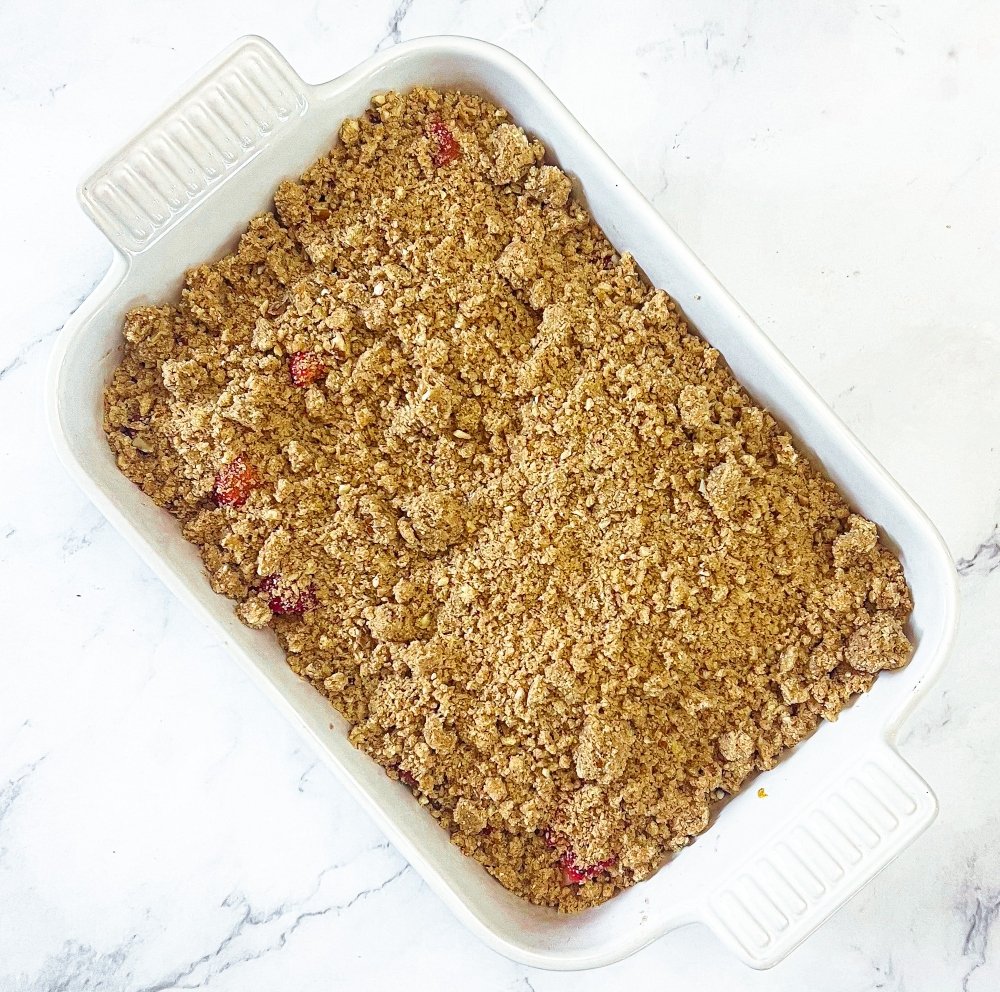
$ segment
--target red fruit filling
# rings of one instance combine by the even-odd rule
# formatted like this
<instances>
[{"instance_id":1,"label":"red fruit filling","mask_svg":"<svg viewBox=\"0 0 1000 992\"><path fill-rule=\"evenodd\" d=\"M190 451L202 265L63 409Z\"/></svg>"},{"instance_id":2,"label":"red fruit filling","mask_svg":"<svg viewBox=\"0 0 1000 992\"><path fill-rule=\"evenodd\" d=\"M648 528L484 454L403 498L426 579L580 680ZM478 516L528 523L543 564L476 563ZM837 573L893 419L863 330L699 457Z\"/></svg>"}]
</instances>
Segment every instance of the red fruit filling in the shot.
<instances>
[{"instance_id":1,"label":"red fruit filling","mask_svg":"<svg viewBox=\"0 0 1000 992\"><path fill-rule=\"evenodd\" d=\"M615 863L614 856L588 865L579 864L573 851L569 849L561 855L559 863L562 868L565 884L578 885L590 881L607 872Z\"/></svg>"},{"instance_id":2,"label":"red fruit filling","mask_svg":"<svg viewBox=\"0 0 1000 992\"><path fill-rule=\"evenodd\" d=\"M398 767L396 769L400 781L411 788L415 788L418 786L418 782L414 775L405 769Z\"/></svg>"},{"instance_id":3,"label":"red fruit filling","mask_svg":"<svg viewBox=\"0 0 1000 992\"><path fill-rule=\"evenodd\" d=\"M300 615L315 608L319 604L312 586L300 592L281 588L279 575L271 575L264 578L257 589L269 595L268 606L274 614L279 616L294 615Z\"/></svg>"},{"instance_id":4,"label":"red fruit filling","mask_svg":"<svg viewBox=\"0 0 1000 992\"><path fill-rule=\"evenodd\" d=\"M441 167L454 161L460 156L461 150L449 127L442 122L439 117L433 117L428 120L425 132L431 144L431 155L435 166Z\"/></svg>"},{"instance_id":5,"label":"red fruit filling","mask_svg":"<svg viewBox=\"0 0 1000 992\"><path fill-rule=\"evenodd\" d=\"M261 482L256 470L240 455L218 473L213 486L213 498L218 506L238 508L244 504L252 491Z\"/></svg>"},{"instance_id":6,"label":"red fruit filling","mask_svg":"<svg viewBox=\"0 0 1000 992\"><path fill-rule=\"evenodd\" d=\"M307 387L322 378L327 372L326 366L315 352L309 351L298 351L289 356L289 371L291 382L298 387Z\"/></svg>"},{"instance_id":7,"label":"red fruit filling","mask_svg":"<svg viewBox=\"0 0 1000 992\"><path fill-rule=\"evenodd\" d=\"M558 863L562 870L565 884L578 885L594 879L610 870L616 862L616 858L612 857L590 864L580 864L572 848L566 846L559 858ZM565 845L565 838L548 827L541 831L541 835L547 847L554 849Z\"/></svg>"}]
</instances>

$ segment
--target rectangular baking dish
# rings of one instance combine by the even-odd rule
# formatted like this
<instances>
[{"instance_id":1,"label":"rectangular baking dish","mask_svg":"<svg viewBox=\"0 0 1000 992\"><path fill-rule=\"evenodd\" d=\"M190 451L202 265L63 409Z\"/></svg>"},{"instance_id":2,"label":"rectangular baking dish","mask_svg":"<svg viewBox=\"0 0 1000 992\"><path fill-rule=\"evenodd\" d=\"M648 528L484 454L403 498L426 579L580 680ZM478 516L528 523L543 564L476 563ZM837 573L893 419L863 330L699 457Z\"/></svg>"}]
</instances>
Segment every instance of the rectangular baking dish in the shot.
<instances>
[{"instance_id":1,"label":"rectangular baking dish","mask_svg":"<svg viewBox=\"0 0 1000 992\"><path fill-rule=\"evenodd\" d=\"M936 530L535 75L505 51L472 39L445 37L419 39L376 55L334 81L307 85L267 41L251 37L240 40L209 65L186 93L80 186L80 203L113 244L113 262L105 278L66 325L55 348L49 379L48 408L55 445L72 476L168 586L216 631L236 658L302 733L455 915L494 949L526 965L565 970L597 967L621 959L668 931L687 924L704 923L744 962L758 969L774 965L921 833L936 815L935 796L892 747L895 729L942 666L956 623L957 589L952 562ZM322 696L292 674L273 635L241 626L229 601L211 592L195 549L181 537L178 525L118 472L102 431L102 391L120 354L122 316L132 306L176 298L186 268L232 249L250 216L268 207L279 180L297 175L331 145L343 118L361 113L374 93L416 85L474 90L509 108L518 123L543 140L553 161L571 174L594 217L618 249L631 251L653 284L666 289L753 395L783 421L862 513L875 520L902 561L916 601L909 633L917 647L908 668L882 676L834 725L826 724L756 783L725 806L707 833L653 877L597 908L572 917L530 905L503 889L475 861L462 856L406 789L346 742L345 723Z\"/></svg>"}]
</instances>

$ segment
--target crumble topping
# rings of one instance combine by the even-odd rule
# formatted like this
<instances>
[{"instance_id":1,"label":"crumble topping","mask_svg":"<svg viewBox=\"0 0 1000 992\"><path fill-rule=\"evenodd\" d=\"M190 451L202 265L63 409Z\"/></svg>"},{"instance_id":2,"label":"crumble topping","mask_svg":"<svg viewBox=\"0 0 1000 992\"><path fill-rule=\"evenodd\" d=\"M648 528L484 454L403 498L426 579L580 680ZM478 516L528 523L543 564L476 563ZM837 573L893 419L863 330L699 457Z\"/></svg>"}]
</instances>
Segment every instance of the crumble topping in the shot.
<instances>
[{"instance_id":1,"label":"crumble topping","mask_svg":"<svg viewBox=\"0 0 1000 992\"><path fill-rule=\"evenodd\" d=\"M199 547L214 590L235 600L243 623L275 629L292 669L326 695L352 724L350 739L408 787L462 848L507 887L534 902L573 911L597 904L650 874L708 825L711 806L871 686L878 672L906 664L910 596L899 562L768 413L754 402L663 292L645 284L631 256L617 253L572 194L571 182L502 109L470 94L419 89L376 96L367 114L342 124L339 143L299 178L278 186L274 211L253 218L234 253L189 271L180 303L135 308L125 317L125 354L106 392L105 430L123 473L181 521L185 537Z\"/></svg>"}]
</instances>

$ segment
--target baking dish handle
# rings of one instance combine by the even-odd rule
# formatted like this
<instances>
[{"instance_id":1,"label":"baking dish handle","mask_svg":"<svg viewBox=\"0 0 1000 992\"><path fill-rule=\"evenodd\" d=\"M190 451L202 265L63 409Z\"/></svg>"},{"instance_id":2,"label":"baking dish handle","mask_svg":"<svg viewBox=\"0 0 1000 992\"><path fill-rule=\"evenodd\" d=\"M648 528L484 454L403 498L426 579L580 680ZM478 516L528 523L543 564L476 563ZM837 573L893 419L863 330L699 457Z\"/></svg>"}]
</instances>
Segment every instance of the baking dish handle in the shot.
<instances>
[{"instance_id":1,"label":"baking dish handle","mask_svg":"<svg viewBox=\"0 0 1000 992\"><path fill-rule=\"evenodd\" d=\"M733 952L753 968L767 968L782 958L847 901L932 822L938 809L933 793L911 767L886 742L881 742L824 788L822 795L726 876L726 881L709 894L703 908L703 920Z\"/></svg>"},{"instance_id":2,"label":"baking dish handle","mask_svg":"<svg viewBox=\"0 0 1000 992\"><path fill-rule=\"evenodd\" d=\"M260 153L279 133L307 111L309 89L282 56L265 40L251 36L240 39L204 68L187 90L144 130L85 180L78 189L81 205L116 248L126 255L141 252L205 199L211 191Z\"/></svg>"}]
</instances>

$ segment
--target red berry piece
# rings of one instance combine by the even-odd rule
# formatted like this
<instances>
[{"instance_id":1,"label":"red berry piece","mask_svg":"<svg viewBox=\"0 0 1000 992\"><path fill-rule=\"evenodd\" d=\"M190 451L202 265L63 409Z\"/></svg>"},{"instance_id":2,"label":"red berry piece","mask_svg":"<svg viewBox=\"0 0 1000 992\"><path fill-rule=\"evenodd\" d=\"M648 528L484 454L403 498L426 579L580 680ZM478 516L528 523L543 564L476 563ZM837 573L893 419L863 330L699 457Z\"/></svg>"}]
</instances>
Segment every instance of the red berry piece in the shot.
<instances>
[{"instance_id":1,"label":"red berry piece","mask_svg":"<svg viewBox=\"0 0 1000 992\"><path fill-rule=\"evenodd\" d=\"M304 590L299 592L282 587L279 575L271 575L263 579L257 589L268 595L268 606L276 616L301 615L317 607L318 603L315 592L311 586Z\"/></svg>"},{"instance_id":2,"label":"red berry piece","mask_svg":"<svg viewBox=\"0 0 1000 992\"><path fill-rule=\"evenodd\" d=\"M572 848L567 845L565 837L550 828L546 828L541 831L542 838L549 849L565 848L557 861L563 873L564 883L570 885L579 885L595 879L613 867L617 859L613 857L590 864L581 864Z\"/></svg>"},{"instance_id":3,"label":"red berry piece","mask_svg":"<svg viewBox=\"0 0 1000 992\"><path fill-rule=\"evenodd\" d=\"M589 865L583 865L578 862L574 853L571 849L567 849L560 858L559 863L563 871L564 883L572 885L579 885L592 880L605 873L615 864L615 858L608 858Z\"/></svg>"},{"instance_id":4,"label":"red berry piece","mask_svg":"<svg viewBox=\"0 0 1000 992\"><path fill-rule=\"evenodd\" d=\"M418 787L418 782L414 775L397 763L388 767L387 770L390 769L395 772L399 780L410 788L414 788Z\"/></svg>"},{"instance_id":5,"label":"red berry piece","mask_svg":"<svg viewBox=\"0 0 1000 992\"><path fill-rule=\"evenodd\" d=\"M260 478L255 468L240 455L218 473L213 486L213 498L218 506L237 508L244 504L253 490L260 484Z\"/></svg>"},{"instance_id":6,"label":"red berry piece","mask_svg":"<svg viewBox=\"0 0 1000 992\"><path fill-rule=\"evenodd\" d=\"M562 870L565 884L577 885L582 884L587 880L587 874L577 866L575 859L571 852L567 851L560 858L559 863Z\"/></svg>"},{"instance_id":7,"label":"red berry piece","mask_svg":"<svg viewBox=\"0 0 1000 992\"><path fill-rule=\"evenodd\" d=\"M428 121L426 127L426 134L430 142L432 159L435 166L442 167L456 160L461 155L461 150L450 128L436 116L432 116Z\"/></svg>"},{"instance_id":8,"label":"red berry piece","mask_svg":"<svg viewBox=\"0 0 1000 992\"><path fill-rule=\"evenodd\" d=\"M289 356L289 371L291 382L298 387L307 387L322 378L327 372L326 366L315 352L309 351L298 351Z\"/></svg>"},{"instance_id":9,"label":"red berry piece","mask_svg":"<svg viewBox=\"0 0 1000 992\"><path fill-rule=\"evenodd\" d=\"M597 267L603 270L608 270L612 268L614 263L614 258L613 254L593 254L588 257L588 260Z\"/></svg>"}]
</instances>

